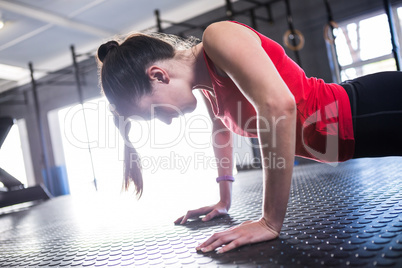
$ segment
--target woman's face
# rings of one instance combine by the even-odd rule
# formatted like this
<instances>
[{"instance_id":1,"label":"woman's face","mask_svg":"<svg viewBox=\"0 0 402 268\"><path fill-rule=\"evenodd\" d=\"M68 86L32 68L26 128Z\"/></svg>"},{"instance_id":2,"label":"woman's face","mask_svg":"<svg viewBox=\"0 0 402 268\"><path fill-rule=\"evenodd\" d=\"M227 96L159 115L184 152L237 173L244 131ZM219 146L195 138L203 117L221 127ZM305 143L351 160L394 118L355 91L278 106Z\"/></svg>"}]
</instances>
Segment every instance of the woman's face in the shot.
<instances>
[{"instance_id":1,"label":"woman's face","mask_svg":"<svg viewBox=\"0 0 402 268\"><path fill-rule=\"evenodd\" d=\"M151 94L143 96L136 104L134 110L134 115L139 116L147 120L156 118L167 124L171 124L173 118L192 112L196 107L197 101L192 92L191 85L188 85L183 81L179 79L170 79L169 83L162 83L157 82L153 83L153 89Z\"/></svg>"}]
</instances>

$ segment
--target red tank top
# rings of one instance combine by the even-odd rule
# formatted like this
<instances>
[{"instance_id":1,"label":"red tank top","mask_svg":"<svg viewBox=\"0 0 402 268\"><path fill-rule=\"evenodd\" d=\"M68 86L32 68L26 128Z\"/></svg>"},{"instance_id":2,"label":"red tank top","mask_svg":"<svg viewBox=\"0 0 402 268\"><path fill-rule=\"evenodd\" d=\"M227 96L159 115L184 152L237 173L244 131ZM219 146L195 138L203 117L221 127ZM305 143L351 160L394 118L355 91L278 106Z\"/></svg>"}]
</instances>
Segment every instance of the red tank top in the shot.
<instances>
[{"instance_id":1,"label":"red tank top","mask_svg":"<svg viewBox=\"0 0 402 268\"><path fill-rule=\"evenodd\" d=\"M350 103L346 91L339 85L326 83L321 79L313 78L307 78L303 70L291 59L286 55L284 50L279 44L249 27L241 24L257 33L261 40L263 48L272 61L280 75L294 96L297 105L296 134L296 146L295 155L323 162L336 162L345 161L353 157L354 151L354 137ZM204 50L204 56L212 82L215 98L207 90L203 90L203 94L208 98L211 103L213 111L216 117L220 118L227 128L237 134L248 137L257 137L256 112L253 106L244 96L229 77L223 77L216 73L213 63Z\"/></svg>"}]
</instances>

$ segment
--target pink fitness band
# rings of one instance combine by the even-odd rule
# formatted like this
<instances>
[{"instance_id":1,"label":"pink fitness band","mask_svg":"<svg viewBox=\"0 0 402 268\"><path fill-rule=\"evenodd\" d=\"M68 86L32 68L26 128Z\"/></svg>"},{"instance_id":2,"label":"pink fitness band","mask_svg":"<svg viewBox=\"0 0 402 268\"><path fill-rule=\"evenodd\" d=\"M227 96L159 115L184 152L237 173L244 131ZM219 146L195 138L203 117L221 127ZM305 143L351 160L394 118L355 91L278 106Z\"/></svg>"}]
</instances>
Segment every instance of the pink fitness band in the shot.
<instances>
[{"instance_id":1,"label":"pink fitness band","mask_svg":"<svg viewBox=\"0 0 402 268\"><path fill-rule=\"evenodd\" d=\"M233 176L225 175L224 176L220 176L216 178L216 182L218 183L222 181L229 181L234 182L235 180Z\"/></svg>"}]
</instances>

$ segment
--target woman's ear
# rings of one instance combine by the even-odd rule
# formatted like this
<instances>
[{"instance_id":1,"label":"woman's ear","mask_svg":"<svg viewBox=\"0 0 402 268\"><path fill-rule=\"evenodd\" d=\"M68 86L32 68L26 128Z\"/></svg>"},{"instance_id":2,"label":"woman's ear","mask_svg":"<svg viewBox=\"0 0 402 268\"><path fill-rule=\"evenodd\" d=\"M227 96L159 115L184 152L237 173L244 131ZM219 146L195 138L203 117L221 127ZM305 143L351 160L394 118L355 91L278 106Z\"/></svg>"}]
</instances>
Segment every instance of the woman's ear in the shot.
<instances>
[{"instance_id":1,"label":"woman's ear","mask_svg":"<svg viewBox=\"0 0 402 268\"><path fill-rule=\"evenodd\" d=\"M170 78L168 72L164 69L160 67L153 65L147 69L147 74L151 82L156 82L168 84L170 82Z\"/></svg>"}]
</instances>

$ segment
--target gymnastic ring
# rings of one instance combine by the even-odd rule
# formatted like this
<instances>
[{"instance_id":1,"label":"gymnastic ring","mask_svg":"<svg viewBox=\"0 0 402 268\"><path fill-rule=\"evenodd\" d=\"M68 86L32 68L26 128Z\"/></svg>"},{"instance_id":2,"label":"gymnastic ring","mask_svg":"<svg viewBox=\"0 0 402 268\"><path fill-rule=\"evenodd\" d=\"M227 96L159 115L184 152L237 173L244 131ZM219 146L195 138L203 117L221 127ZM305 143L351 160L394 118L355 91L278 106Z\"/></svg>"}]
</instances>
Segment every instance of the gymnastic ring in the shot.
<instances>
[{"instance_id":1,"label":"gymnastic ring","mask_svg":"<svg viewBox=\"0 0 402 268\"><path fill-rule=\"evenodd\" d=\"M304 36L299 30L295 29L293 30L293 34L290 29L286 31L283 36L283 41L286 46L287 47L293 51L297 51L301 50L304 46L305 42ZM297 46L292 45L289 43L289 39L290 35L294 35L298 36L299 40L299 44L295 45Z\"/></svg>"},{"instance_id":2,"label":"gymnastic ring","mask_svg":"<svg viewBox=\"0 0 402 268\"><path fill-rule=\"evenodd\" d=\"M329 34L330 28L335 29L339 28L339 25L334 21L330 21L325 25L324 30L324 38L327 43L332 44L333 44L335 39L331 39L328 34ZM332 35L331 36L332 38Z\"/></svg>"}]
</instances>

